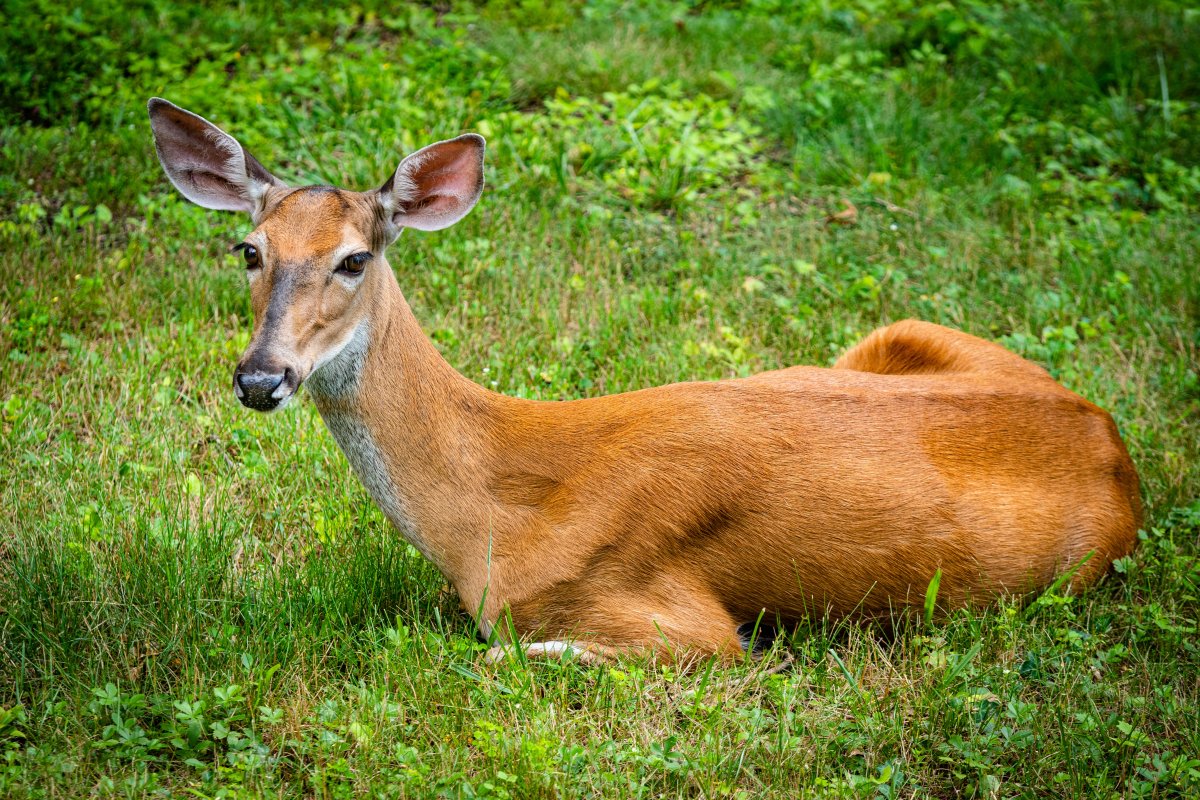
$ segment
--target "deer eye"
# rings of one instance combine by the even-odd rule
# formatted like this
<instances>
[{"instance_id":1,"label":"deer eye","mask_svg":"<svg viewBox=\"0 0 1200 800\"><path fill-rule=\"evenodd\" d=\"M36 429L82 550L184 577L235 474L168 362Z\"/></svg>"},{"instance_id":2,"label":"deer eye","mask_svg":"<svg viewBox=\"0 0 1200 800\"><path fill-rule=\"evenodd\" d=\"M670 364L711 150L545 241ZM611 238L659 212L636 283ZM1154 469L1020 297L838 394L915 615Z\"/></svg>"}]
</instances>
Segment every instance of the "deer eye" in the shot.
<instances>
[{"instance_id":1,"label":"deer eye","mask_svg":"<svg viewBox=\"0 0 1200 800\"><path fill-rule=\"evenodd\" d=\"M232 248L235 250L241 250L248 270L253 269L260 265L260 258L259 253L255 247L246 243L241 243Z\"/></svg>"},{"instance_id":2,"label":"deer eye","mask_svg":"<svg viewBox=\"0 0 1200 800\"><path fill-rule=\"evenodd\" d=\"M364 252L351 255L345 258L338 267L338 270L350 275L358 275L362 273L366 264L372 257L371 253Z\"/></svg>"}]
</instances>

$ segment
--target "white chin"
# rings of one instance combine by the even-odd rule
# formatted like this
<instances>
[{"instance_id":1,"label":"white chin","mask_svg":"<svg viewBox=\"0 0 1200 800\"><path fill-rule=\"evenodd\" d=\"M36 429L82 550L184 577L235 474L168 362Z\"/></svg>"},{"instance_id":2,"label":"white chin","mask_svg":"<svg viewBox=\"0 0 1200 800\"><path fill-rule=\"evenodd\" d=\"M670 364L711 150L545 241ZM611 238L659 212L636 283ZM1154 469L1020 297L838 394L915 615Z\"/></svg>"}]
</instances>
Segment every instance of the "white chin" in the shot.
<instances>
[{"instance_id":1,"label":"white chin","mask_svg":"<svg viewBox=\"0 0 1200 800\"><path fill-rule=\"evenodd\" d=\"M267 409L264 413L272 414L278 412L290 404L295 397L297 392L293 392L288 395L279 401L277 405L270 409ZM298 392L299 387L297 387Z\"/></svg>"}]
</instances>

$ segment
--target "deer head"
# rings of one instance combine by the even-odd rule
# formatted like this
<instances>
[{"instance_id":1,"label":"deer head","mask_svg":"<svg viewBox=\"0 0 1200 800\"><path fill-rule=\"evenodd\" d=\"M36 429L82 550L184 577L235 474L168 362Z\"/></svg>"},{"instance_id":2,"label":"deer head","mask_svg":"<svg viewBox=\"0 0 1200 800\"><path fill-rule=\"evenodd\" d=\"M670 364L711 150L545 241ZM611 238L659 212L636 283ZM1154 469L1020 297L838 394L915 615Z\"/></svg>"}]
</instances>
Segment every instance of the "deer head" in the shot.
<instances>
[{"instance_id":1,"label":"deer head","mask_svg":"<svg viewBox=\"0 0 1200 800\"><path fill-rule=\"evenodd\" d=\"M263 167L236 139L201 117L156 97L147 106L158 156L169 179L187 199L206 208L247 212L256 227L232 248L244 256L255 321L252 338L234 373L234 392L246 407L267 412L285 406L306 379L331 361L348 345L370 313L370 299L380 293L381 281L392 279L384 251L404 229L437 230L457 222L473 208L483 189L484 138L474 133L432 144L404 158L382 187L362 193L325 186L289 187Z\"/></svg>"}]
</instances>

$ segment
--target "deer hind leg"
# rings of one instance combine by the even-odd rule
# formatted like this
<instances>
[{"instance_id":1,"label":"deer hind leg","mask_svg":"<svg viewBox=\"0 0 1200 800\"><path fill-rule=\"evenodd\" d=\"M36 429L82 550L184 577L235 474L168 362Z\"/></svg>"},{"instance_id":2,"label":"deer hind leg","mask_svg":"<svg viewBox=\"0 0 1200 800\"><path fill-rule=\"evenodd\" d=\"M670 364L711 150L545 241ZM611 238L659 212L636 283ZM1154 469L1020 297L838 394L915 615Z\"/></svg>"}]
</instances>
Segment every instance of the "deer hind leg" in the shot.
<instances>
[{"instance_id":1,"label":"deer hind leg","mask_svg":"<svg viewBox=\"0 0 1200 800\"><path fill-rule=\"evenodd\" d=\"M994 343L937 324L914 320L904 320L874 331L840 357L833 367L872 373L900 375L965 373L976 373L1038 379L1051 379L1042 368Z\"/></svg>"}]
</instances>

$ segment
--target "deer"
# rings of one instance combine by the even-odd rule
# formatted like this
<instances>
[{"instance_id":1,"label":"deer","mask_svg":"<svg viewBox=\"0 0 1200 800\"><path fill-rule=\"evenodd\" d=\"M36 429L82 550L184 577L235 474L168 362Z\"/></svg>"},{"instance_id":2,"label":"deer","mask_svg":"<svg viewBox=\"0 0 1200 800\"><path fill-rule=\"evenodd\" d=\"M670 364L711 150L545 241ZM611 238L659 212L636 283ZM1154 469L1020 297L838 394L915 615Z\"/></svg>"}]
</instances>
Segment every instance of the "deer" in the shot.
<instances>
[{"instance_id":1,"label":"deer","mask_svg":"<svg viewBox=\"0 0 1200 800\"><path fill-rule=\"evenodd\" d=\"M1091 585L1133 548L1142 517L1138 475L1111 415L1056 382L1046 370L997 344L933 323L906 319L873 331L829 367L795 366L733 379L677 383L618 394L561 401L522 400L484 388L457 372L423 332L384 253L406 228L431 232L449 227L470 212L483 193L485 140L474 132L434 143L405 156L381 187L361 193L323 185L291 187L269 172L237 140L207 120L158 97L147 104L157 155L169 180L186 199L205 208L247 212L254 228L234 248L244 259L254 320L251 339L235 369L233 391L243 406L264 413L288 406L302 385L358 478L394 528L444 575L490 645L488 660L513 653L604 662L628 654L727 661L748 657L750 629L764 620L790 625L823 613L836 618L886 619L923 605L936 575L938 613L1035 593L1065 578L1070 589Z\"/></svg>"}]
</instances>

